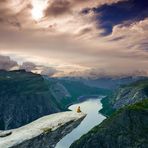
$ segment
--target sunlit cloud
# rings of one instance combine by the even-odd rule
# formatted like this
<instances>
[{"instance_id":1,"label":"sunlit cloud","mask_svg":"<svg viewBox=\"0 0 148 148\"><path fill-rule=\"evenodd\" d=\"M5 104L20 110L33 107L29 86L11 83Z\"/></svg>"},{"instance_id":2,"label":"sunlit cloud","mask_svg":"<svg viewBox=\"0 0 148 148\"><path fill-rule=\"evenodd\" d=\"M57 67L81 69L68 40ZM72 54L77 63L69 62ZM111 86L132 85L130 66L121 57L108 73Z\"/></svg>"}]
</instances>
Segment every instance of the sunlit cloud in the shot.
<instances>
[{"instance_id":1,"label":"sunlit cloud","mask_svg":"<svg viewBox=\"0 0 148 148\"><path fill-rule=\"evenodd\" d=\"M65 75L89 75L93 71L98 75L104 73L106 73L114 75L140 73L145 75L148 68L148 50L147 46L148 30L148 9L144 0L142 4L139 0L127 1L129 0L55 0L19 0L15 1L11 0L9 1L0 1L0 54L9 56L20 64L24 62L32 62L38 65L42 65L56 69L57 71L56 76ZM117 17L113 16L118 13ZM126 14L124 18L122 14Z\"/></svg>"},{"instance_id":2,"label":"sunlit cloud","mask_svg":"<svg viewBox=\"0 0 148 148\"><path fill-rule=\"evenodd\" d=\"M46 0L32 0L32 11L31 11L33 19L35 19L37 21L41 19L44 15L44 12L43 12L45 8L46 4Z\"/></svg>"}]
</instances>

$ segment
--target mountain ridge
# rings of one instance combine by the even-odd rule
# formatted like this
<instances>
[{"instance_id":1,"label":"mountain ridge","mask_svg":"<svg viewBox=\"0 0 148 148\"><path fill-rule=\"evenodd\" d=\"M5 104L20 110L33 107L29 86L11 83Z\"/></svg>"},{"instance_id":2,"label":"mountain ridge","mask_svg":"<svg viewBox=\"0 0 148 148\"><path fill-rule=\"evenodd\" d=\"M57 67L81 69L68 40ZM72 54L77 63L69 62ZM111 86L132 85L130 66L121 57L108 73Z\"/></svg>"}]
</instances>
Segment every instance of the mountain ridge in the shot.
<instances>
[{"instance_id":1,"label":"mountain ridge","mask_svg":"<svg viewBox=\"0 0 148 148\"><path fill-rule=\"evenodd\" d=\"M102 99L103 107L103 108L100 112L107 116L108 116L101 124L95 127L86 134L83 136L78 140L72 144L70 148L88 148L92 147L95 148L99 147L104 148L113 148L118 147L123 148L127 147L128 148L147 148L148 146L148 141L147 143L148 135L148 130L147 126L148 120L148 79L144 80L140 80L136 82L130 83L132 84L122 86L116 90L110 95L105 98Z\"/></svg>"},{"instance_id":2,"label":"mountain ridge","mask_svg":"<svg viewBox=\"0 0 148 148\"><path fill-rule=\"evenodd\" d=\"M104 120L101 124L95 127L90 131L86 134L84 135L78 140L71 145L70 148L88 148L92 147L95 148L99 147L104 148L113 148L118 147L123 148L127 147L132 148L137 148L139 147L144 148L148 147L148 141L147 143L148 135L148 131L147 127L148 119L148 99L145 99L133 105L128 106L123 108L116 112L108 118Z\"/></svg>"},{"instance_id":3,"label":"mountain ridge","mask_svg":"<svg viewBox=\"0 0 148 148\"><path fill-rule=\"evenodd\" d=\"M101 101L103 105L103 109L99 111L105 115L109 116L113 112L127 105L130 105L140 101L146 98L148 98L148 78L144 80L139 80L130 84L126 85L122 85L117 89L115 90L109 95Z\"/></svg>"},{"instance_id":4,"label":"mountain ridge","mask_svg":"<svg viewBox=\"0 0 148 148\"><path fill-rule=\"evenodd\" d=\"M0 128L1 130L6 129L16 128L26 124L42 116L57 112L62 111L62 110L54 98L51 94L51 93L48 86L41 75L32 73L31 72L27 72L23 70L11 71L6 71L2 70L4 71L0 71Z\"/></svg>"}]
</instances>

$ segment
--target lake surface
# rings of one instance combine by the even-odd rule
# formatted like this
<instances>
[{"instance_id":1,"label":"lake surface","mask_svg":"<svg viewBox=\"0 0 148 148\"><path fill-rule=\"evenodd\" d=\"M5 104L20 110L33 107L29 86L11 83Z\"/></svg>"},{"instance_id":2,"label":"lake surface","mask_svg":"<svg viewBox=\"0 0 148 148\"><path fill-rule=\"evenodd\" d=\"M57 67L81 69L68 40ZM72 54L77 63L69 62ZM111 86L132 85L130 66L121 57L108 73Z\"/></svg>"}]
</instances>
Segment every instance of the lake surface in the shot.
<instances>
[{"instance_id":1,"label":"lake surface","mask_svg":"<svg viewBox=\"0 0 148 148\"><path fill-rule=\"evenodd\" d=\"M91 99L90 97L90 99L81 103L75 104L70 106L69 109L75 111L76 111L78 106L80 106L82 112L86 113L87 115L84 119L75 129L60 140L57 144L55 148L69 148L72 143L86 133L95 126L102 122L106 117L101 114L98 111L103 108L102 107L101 99Z\"/></svg>"}]
</instances>

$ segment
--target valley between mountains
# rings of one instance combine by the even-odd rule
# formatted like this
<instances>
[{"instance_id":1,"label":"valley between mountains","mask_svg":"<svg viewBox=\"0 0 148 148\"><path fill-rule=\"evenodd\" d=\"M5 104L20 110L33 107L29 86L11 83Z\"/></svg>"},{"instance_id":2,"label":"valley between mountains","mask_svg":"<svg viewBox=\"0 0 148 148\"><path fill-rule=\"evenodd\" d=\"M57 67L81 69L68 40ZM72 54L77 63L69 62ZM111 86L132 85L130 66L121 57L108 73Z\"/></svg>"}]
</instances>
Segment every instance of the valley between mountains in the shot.
<instances>
[{"instance_id":1,"label":"valley between mountains","mask_svg":"<svg viewBox=\"0 0 148 148\"><path fill-rule=\"evenodd\" d=\"M103 78L88 80L80 78L50 78L46 76L43 76L22 70L12 71L7 71L1 70L0 73L0 147L5 148L11 147L16 148L54 148L61 139L78 127L87 115L84 113L78 113L75 111L68 111L68 106L84 101L88 98L96 99L99 95L104 99L101 100L103 107L99 112L107 117L104 121L93 128L70 146L72 148L115 148L148 148L148 125L147 127L148 119L148 77L136 77L118 78L114 79L110 78L105 79ZM104 83L103 87L101 87L100 83L103 79ZM111 81L116 86L111 85ZM106 87L108 82L110 87Z\"/></svg>"}]
</instances>

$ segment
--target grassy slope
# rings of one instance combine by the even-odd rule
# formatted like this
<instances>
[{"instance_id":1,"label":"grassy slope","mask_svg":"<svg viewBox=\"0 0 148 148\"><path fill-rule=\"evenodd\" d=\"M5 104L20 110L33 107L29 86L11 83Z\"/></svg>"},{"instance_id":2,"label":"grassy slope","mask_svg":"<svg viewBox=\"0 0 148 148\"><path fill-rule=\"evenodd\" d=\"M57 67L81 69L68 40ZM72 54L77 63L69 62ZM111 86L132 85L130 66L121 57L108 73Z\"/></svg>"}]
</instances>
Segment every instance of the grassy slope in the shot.
<instances>
[{"instance_id":1,"label":"grassy slope","mask_svg":"<svg viewBox=\"0 0 148 148\"><path fill-rule=\"evenodd\" d=\"M102 127L106 126L120 114L123 112L127 111L128 110L135 111L139 111L148 110L148 99L144 99L144 100L132 105L127 106L118 110L119 111L116 111L108 118L98 126L96 128L96 132L100 127L104 128Z\"/></svg>"},{"instance_id":2,"label":"grassy slope","mask_svg":"<svg viewBox=\"0 0 148 148\"><path fill-rule=\"evenodd\" d=\"M90 131L88 133L82 136L80 139L76 141L74 144L72 144L71 148L83 148L84 144L86 147L89 147L92 146L92 143L91 142L88 142L88 141L92 140L94 137L96 138L95 135L98 136L98 138L97 139L99 139L99 136L101 137L102 136L102 133L105 134L104 137L107 137L107 135L105 133L107 133L109 135L111 134L111 137L114 137L115 136L116 138L115 139L119 136L117 132L121 130L119 129L122 125L121 125L118 127L118 125L114 123L117 123L120 118L121 117L121 119L123 118L121 117L125 112L130 112L131 113L132 111L133 115L135 115L135 116L139 116L139 113L145 114L145 116L147 116L148 117L148 99L146 99L133 105L127 106L123 108L118 111L117 111L108 118L104 120L101 124L95 127ZM141 140L144 140L144 143L146 138L145 135L147 135L148 134L148 128L145 127L138 127L141 128L139 129L139 133L140 133L140 138L139 137L138 138L136 137L137 135L133 135L132 133L129 133L134 131L126 131L126 128L125 130L127 133L126 133L125 135L121 135L126 137L129 134L129 135L133 135L133 140L137 141L136 140L139 140L138 142L142 142L140 141L140 138L142 138ZM129 125L130 126L130 128L132 128L134 125ZM148 120L144 118L144 119L142 119L142 122L144 122L143 120ZM117 129L114 131L114 129L117 126ZM137 124L138 124L139 122L141 122L141 121L137 121ZM109 131L112 131L112 133L109 133ZM130 120L132 121L132 116ZM132 136L130 137L131 138L130 140L132 139ZM134 139L136 137L137 139ZM104 142L107 143L107 141ZM87 141L88 143L86 144ZM141 131L140 129L142 129ZM120 134L122 134L119 132ZM95 141L97 143L97 141ZM145 139L142 139L145 138ZM141 119L141 117L140 118Z\"/></svg>"}]
</instances>

